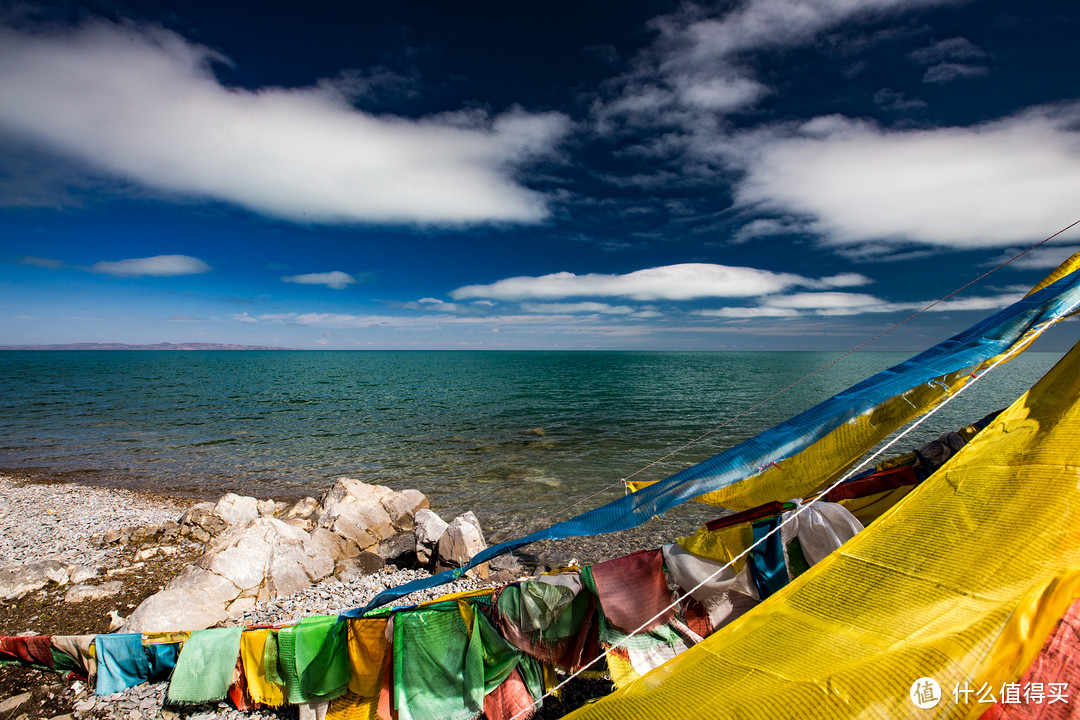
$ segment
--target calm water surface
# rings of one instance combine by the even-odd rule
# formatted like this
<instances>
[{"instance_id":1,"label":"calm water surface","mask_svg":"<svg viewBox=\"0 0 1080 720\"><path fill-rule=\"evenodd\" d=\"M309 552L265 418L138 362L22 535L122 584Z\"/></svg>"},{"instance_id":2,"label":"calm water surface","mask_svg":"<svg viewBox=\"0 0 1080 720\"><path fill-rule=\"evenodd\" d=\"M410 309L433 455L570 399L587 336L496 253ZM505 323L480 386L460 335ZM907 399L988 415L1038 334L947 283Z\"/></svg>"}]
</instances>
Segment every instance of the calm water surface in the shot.
<instances>
[{"instance_id":1,"label":"calm water surface","mask_svg":"<svg viewBox=\"0 0 1080 720\"><path fill-rule=\"evenodd\" d=\"M321 493L341 474L424 492L444 515L472 509L494 527L554 516L575 501L599 491L743 411L834 359L838 354L810 352L181 352L117 351L57 352L0 352L0 468L28 470L88 482L159 489L174 494L214 497L228 490L258 496L291 497ZM722 450L909 356L905 353L866 353L852 355L639 477L655 480ZM1060 357L1053 353L1027 353L974 387L904 448L1009 404ZM622 494L618 485L576 509L582 510Z\"/></svg>"}]
</instances>

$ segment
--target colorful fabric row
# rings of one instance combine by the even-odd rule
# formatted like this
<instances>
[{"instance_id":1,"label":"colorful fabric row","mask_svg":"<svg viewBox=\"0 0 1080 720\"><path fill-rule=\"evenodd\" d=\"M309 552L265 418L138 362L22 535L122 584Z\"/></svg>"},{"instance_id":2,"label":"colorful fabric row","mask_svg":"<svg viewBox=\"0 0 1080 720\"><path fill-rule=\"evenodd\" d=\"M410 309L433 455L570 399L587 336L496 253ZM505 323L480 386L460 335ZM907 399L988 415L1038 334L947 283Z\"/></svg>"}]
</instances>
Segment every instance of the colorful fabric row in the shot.
<instances>
[{"instance_id":1,"label":"colorful fabric row","mask_svg":"<svg viewBox=\"0 0 1080 720\"><path fill-rule=\"evenodd\" d=\"M491 720L499 720L526 711L545 692L545 675L555 666L569 671L586 666L608 649L607 670L620 686L668 661L758 602L753 557L738 574L731 568L704 584L700 582L718 569L718 562L674 545L643 551L580 569L570 569L509 585L495 592L490 590L445 597L436 602L361 618L319 616L283 627L227 628L151 636L129 634L58 638L42 637L0 638L0 657L59 668L56 658L91 675L96 667L96 692L110 694L139 683L169 680L167 704L184 707L214 703L229 697L237 708L279 707L287 703L321 708L330 717L392 717L402 720L468 720L483 712ZM693 588L691 603L673 604L671 587ZM798 527L804 538L832 524L809 520ZM778 577L788 580L784 550L776 551ZM821 544L804 540L814 558ZM764 519L765 523L777 523L782 515Z\"/></svg>"},{"instance_id":2,"label":"colorful fabric row","mask_svg":"<svg viewBox=\"0 0 1080 720\"><path fill-rule=\"evenodd\" d=\"M321 615L282 628L226 628L191 632L182 645L134 634L73 638L40 636L0 639L0 658L56 666L55 658L93 657L97 663L97 692L105 695L142 682L169 680L168 704L182 706L213 703L228 697L239 710L295 704L308 706L310 716L341 720L468 720L482 713L490 720L529 716L547 687L545 671L556 657L569 660L562 668L580 667L607 649L607 671L620 689L685 652L759 602L751 561L738 572L732 567L710 578L722 564L675 545L509 585L497 593L450 596L431 603L357 619ZM796 540L803 528L806 560L818 561L822 537L840 543L839 529L855 527L844 513L817 507L784 526ZM673 604L670 586L691 591L688 603ZM749 522L750 527L779 521L794 510ZM1077 621L1067 625L1068 641L1075 644Z\"/></svg>"}]
</instances>

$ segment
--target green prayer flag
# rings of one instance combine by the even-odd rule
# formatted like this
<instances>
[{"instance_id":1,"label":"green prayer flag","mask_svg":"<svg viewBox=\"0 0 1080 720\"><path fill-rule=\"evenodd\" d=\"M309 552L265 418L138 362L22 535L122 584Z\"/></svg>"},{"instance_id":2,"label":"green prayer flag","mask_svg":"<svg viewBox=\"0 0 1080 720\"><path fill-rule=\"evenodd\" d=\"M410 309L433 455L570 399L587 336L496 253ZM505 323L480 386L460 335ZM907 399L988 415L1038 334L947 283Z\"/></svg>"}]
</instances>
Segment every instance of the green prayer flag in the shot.
<instances>
[{"instance_id":1,"label":"green prayer flag","mask_svg":"<svg viewBox=\"0 0 1080 720\"><path fill-rule=\"evenodd\" d=\"M347 623L336 616L318 616L304 619L294 630L296 674L298 678L300 690L305 702L329 700L344 694L350 677L350 670L347 646Z\"/></svg>"},{"instance_id":2,"label":"green prayer flag","mask_svg":"<svg viewBox=\"0 0 1080 720\"><path fill-rule=\"evenodd\" d=\"M171 677L167 694L168 704L183 705L203 704L220 701L224 698L231 683L239 654L242 628L238 627L194 631L183 645Z\"/></svg>"},{"instance_id":3,"label":"green prayer flag","mask_svg":"<svg viewBox=\"0 0 1080 720\"><path fill-rule=\"evenodd\" d=\"M400 720L470 720L481 711L484 691L483 651L479 640L473 644L456 603L441 603L434 606L397 613L394 618L393 656L394 672L394 701Z\"/></svg>"}]
</instances>

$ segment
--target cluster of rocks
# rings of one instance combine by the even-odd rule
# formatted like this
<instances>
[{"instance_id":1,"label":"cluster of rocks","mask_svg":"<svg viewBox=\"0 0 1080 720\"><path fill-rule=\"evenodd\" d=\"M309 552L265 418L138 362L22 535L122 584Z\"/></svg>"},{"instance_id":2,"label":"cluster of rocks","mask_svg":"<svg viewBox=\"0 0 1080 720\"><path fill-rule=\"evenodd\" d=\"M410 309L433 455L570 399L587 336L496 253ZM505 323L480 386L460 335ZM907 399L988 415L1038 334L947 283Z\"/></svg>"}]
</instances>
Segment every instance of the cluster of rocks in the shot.
<instances>
[{"instance_id":1,"label":"cluster of rocks","mask_svg":"<svg viewBox=\"0 0 1080 720\"><path fill-rule=\"evenodd\" d=\"M341 477L321 499L305 498L292 505L227 493L216 503L203 503L190 508L175 523L159 526L127 528L108 533L103 540L116 543L185 537L207 542L205 554L170 581L162 591L144 600L127 619L122 630L129 633L201 629L239 618L258 604L294 594L331 576L344 585L390 564L439 570L461 566L486 546L478 520L470 512L446 522L428 508L428 499L416 490L398 491ZM488 567L475 568L478 577L487 577Z\"/></svg>"}]
</instances>

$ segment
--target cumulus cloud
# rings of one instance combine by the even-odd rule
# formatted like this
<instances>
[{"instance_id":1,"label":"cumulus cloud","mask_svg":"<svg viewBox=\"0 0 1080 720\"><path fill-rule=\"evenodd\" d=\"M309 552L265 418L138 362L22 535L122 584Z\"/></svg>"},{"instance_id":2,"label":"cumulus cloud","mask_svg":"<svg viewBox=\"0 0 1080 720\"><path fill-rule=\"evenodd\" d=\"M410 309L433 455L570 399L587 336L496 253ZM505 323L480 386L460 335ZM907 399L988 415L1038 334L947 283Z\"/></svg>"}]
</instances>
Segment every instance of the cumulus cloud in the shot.
<instances>
[{"instance_id":1,"label":"cumulus cloud","mask_svg":"<svg viewBox=\"0 0 1080 720\"><path fill-rule=\"evenodd\" d=\"M753 149L737 158L747 172L736 188L737 202L742 206L805 218L826 244L837 246L915 242L955 248L998 247L1041 239L1062 225L1060 218L1077 218L1076 189L1080 185L1080 105L1035 108L1004 119L968 127L892 131L871 123L836 117L818 118L793 129L747 137L744 146Z\"/></svg>"},{"instance_id":2,"label":"cumulus cloud","mask_svg":"<svg viewBox=\"0 0 1080 720\"><path fill-rule=\"evenodd\" d=\"M524 165L551 152L570 127L565 115L511 110L495 116L480 112L416 119L370 115L350 105L348 96L332 83L302 88L269 87L253 90L223 86L214 73L214 64L228 61L218 53L158 27L93 21L72 29L25 32L0 26L0 129L43 145L109 175L178 195L228 202L262 214L299 222L459 224L495 221L535 222L547 216L547 197L522 185L515 177Z\"/></svg>"},{"instance_id":3,"label":"cumulus cloud","mask_svg":"<svg viewBox=\"0 0 1080 720\"><path fill-rule=\"evenodd\" d=\"M863 286L873 283L872 279L862 274L849 272L823 278L815 283L811 283L811 286L826 288L853 287Z\"/></svg>"},{"instance_id":4,"label":"cumulus cloud","mask_svg":"<svg viewBox=\"0 0 1080 720\"><path fill-rule=\"evenodd\" d=\"M208 264L197 258L184 255L160 255L151 257L126 259L117 261L102 261L94 264L88 269L93 272L123 277L155 276L159 277L188 275L205 273L213 269Z\"/></svg>"},{"instance_id":5,"label":"cumulus cloud","mask_svg":"<svg viewBox=\"0 0 1080 720\"><path fill-rule=\"evenodd\" d=\"M963 37L954 37L932 43L931 45L919 48L909 53L909 57L920 64L931 65L948 60L983 58L988 55L971 41Z\"/></svg>"},{"instance_id":6,"label":"cumulus cloud","mask_svg":"<svg viewBox=\"0 0 1080 720\"><path fill-rule=\"evenodd\" d=\"M389 304L403 309L420 310L431 312L446 313L461 313L477 315L484 314L484 311L474 307L455 303L449 303L440 299L429 297L425 297L416 301L404 302L394 302Z\"/></svg>"},{"instance_id":7,"label":"cumulus cloud","mask_svg":"<svg viewBox=\"0 0 1080 720\"><path fill-rule=\"evenodd\" d=\"M884 88L875 93L873 99L875 104L882 108L887 110L900 111L919 109L927 107L927 103L919 98L913 98L909 97L903 93L888 88Z\"/></svg>"},{"instance_id":8,"label":"cumulus cloud","mask_svg":"<svg viewBox=\"0 0 1080 720\"><path fill-rule=\"evenodd\" d=\"M924 83L945 84L961 78L984 76L989 74L989 69L981 66L949 62L951 63L942 63L928 68L923 78Z\"/></svg>"},{"instance_id":9,"label":"cumulus cloud","mask_svg":"<svg viewBox=\"0 0 1080 720\"><path fill-rule=\"evenodd\" d=\"M688 127L703 115L727 114L748 108L772 91L758 76L748 61L754 52L806 45L827 31L847 23L872 22L916 8L948 4L953 0L745 0L721 5L725 11L717 15L698 5L684 3L677 12L653 19L651 25L658 35L653 45L639 56L633 69L614 84L619 90L612 98L593 107L601 130L610 130L619 125L678 124Z\"/></svg>"},{"instance_id":10,"label":"cumulus cloud","mask_svg":"<svg viewBox=\"0 0 1080 720\"><path fill-rule=\"evenodd\" d=\"M890 302L869 294L837 292L804 292L762 298L755 307L733 307L699 310L694 313L706 317L738 319L753 318L783 318L807 316L847 316L864 314L924 311L938 313L947 312L996 310L1007 306L1023 297L1023 292L1006 292L993 296L965 298L936 302L931 300L918 302Z\"/></svg>"},{"instance_id":11,"label":"cumulus cloud","mask_svg":"<svg viewBox=\"0 0 1080 720\"><path fill-rule=\"evenodd\" d=\"M797 219L758 218L741 226L732 236L732 242L743 243L761 237L789 234L800 234L806 232L805 223Z\"/></svg>"},{"instance_id":12,"label":"cumulus cloud","mask_svg":"<svg viewBox=\"0 0 1080 720\"><path fill-rule=\"evenodd\" d=\"M345 289L348 285L358 282L353 276L341 271L331 271L333 272L313 273L281 277L282 281L291 283L315 285L323 285L332 289Z\"/></svg>"},{"instance_id":13,"label":"cumulus cloud","mask_svg":"<svg viewBox=\"0 0 1080 720\"><path fill-rule=\"evenodd\" d=\"M1030 251L1009 263L1008 267L1023 270L1050 270L1057 267L1074 254L1080 251L1080 246L1072 245L1070 246L1044 246ZM988 262L987 265L997 265L1010 259L1015 256L1016 252L1008 252Z\"/></svg>"},{"instance_id":14,"label":"cumulus cloud","mask_svg":"<svg viewBox=\"0 0 1080 720\"><path fill-rule=\"evenodd\" d=\"M592 313L614 315L629 315L635 313L635 309L629 306L615 306L604 303L594 302L583 302L579 303L526 303L521 306L523 311L535 313Z\"/></svg>"},{"instance_id":15,"label":"cumulus cloud","mask_svg":"<svg viewBox=\"0 0 1080 720\"><path fill-rule=\"evenodd\" d=\"M987 297L964 298L953 300L944 301L928 309L931 312L941 312L995 310L1005 307L1019 300L1025 295L1022 291L1013 293L1004 293L997 296Z\"/></svg>"},{"instance_id":16,"label":"cumulus cloud","mask_svg":"<svg viewBox=\"0 0 1080 720\"><path fill-rule=\"evenodd\" d=\"M488 326L492 325L513 326L538 326L550 324L554 322L562 325L588 322L586 317L577 318L567 315L540 315L524 314L489 316L421 315L404 316L396 315L365 315L342 313L289 312L264 314L254 317L246 315L233 317L240 322L265 322L301 326L340 329L364 329L381 328L428 329L451 326Z\"/></svg>"},{"instance_id":17,"label":"cumulus cloud","mask_svg":"<svg viewBox=\"0 0 1080 720\"><path fill-rule=\"evenodd\" d=\"M816 280L789 273L778 273L752 268L700 263L687 263L645 269L621 275L593 273L581 275L569 272L561 272L537 277L525 276L504 279L488 285L471 285L456 289L450 294L454 299L487 298L512 301L535 300L551 300L574 297L623 297L638 300L688 300L710 297L748 297L780 292L794 286L820 286L824 283L831 287L867 282L863 276L848 274L822 280Z\"/></svg>"},{"instance_id":18,"label":"cumulus cloud","mask_svg":"<svg viewBox=\"0 0 1080 720\"><path fill-rule=\"evenodd\" d=\"M770 307L732 307L728 308L695 310L695 314L705 317L729 318L736 319L759 318L779 318L794 317L801 314L796 310Z\"/></svg>"},{"instance_id":19,"label":"cumulus cloud","mask_svg":"<svg viewBox=\"0 0 1080 720\"><path fill-rule=\"evenodd\" d=\"M764 302L765 307L798 311L813 311L817 314L826 315L843 315L860 314L866 312L882 312L898 308L872 295L857 293L831 292L820 292L816 293L797 293L784 296L767 298Z\"/></svg>"}]
</instances>

